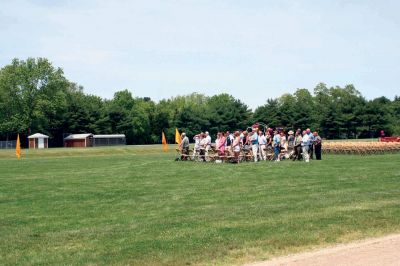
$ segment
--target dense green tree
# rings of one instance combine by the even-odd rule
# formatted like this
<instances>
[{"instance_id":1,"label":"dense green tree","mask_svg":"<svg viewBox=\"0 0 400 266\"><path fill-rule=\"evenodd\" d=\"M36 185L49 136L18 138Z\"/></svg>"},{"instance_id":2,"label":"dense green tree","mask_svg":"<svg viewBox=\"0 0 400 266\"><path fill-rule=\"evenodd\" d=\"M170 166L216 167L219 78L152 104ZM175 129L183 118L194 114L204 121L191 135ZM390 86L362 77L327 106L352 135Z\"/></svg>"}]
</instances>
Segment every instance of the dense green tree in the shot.
<instances>
[{"instance_id":1,"label":"dense green tree","mask_svg":"<svg viewBox=\"0 0 400 266\"><path fill-rule=\"evenodd\" d=\"M324 83L319 83L314 89L314 104L315 110L317 110L318 111L313 113L315 113L315 121L318 126L319 133L323 135L323 136L327 136L329 132L329 126L325 127L324 123L328 124L328 123L332 124L332 121L327 121L327 119L332 113L332 100L329 89Z\"/></svg>"},{"instance_id":2,"label":"dense green tree","mask_svg":"<svg viewBox=\"0 0 400 266\"><path fill-rule=\"evenodd\" d=\"M60 127L62 123L60 120L66 109L66 94L69 83L60 68L54 68L48 60L43 58L34 59L29 57L26 61L21 61L15 58L10 65L6 66L1 70L0 85L1 98L0 103L0 108L3 114L0 123L2 134L7 134L18 132L26 136L32 132L41 131L50 135Z\"/></svg>"},{"instance_id":3,"label":"dense green tree","mask_svg":"<svg viewBox=\"0 0 400 266\"><path fill-rule=\"evenodd\" d=\"M378 137L380 130L383 130L390 134L391 129L392 130L391 126L390 105L390 100L385 97L382 97L369 101L366 103L362 117L360 118L368 130L364 131L365 137Z\"/></svg>"},{"instance_id":4,"label":"dense green tree","mask_svg":"<svg viewBox=\"0 0 400 266\"><path fill-rule=\"evenodd\" d=\"M136 99L134 104L130 112L130 116L132 120L132 126L133 144L145 144L151 142L151 118L154 106L154 105L151 101L147 100L140 99Z\"/></svg>"},{"instance_id":5,"label":"dense green tree","mask_svg":"<svg viewBox=\"0 0 400 266\"><path fill-rule=\"evenodd\" d=\"M252 114L247 105L246 105L239 100L228 94L220 94L212 97L208 100L207 105L207 114L209 118L210 126L209 130L211 134L215 134L219 131L235 130L240 129L245 129L249 124L252 118Z\"/></svg>"},{"instance_id":6,"label":"dense green tree","mask_svg":"<svg viewBox=\"0 0 400 266\"><path fill-rule=\"evenodd\" d=\"M294 128L299 128L303 129L308 128L316 128L316 122L314 101L310 92L306 89L302 88L303 89L297 89L294 95L296 100L295 107L294 124Z\"/></svg>"},{"instance_id":7,"label":"dense green tree","mask_svg":"<svg viewBox=\"0 0 400 266\"><path fill-rule=\"evenodd\" d=\"M396 96L391 104L390 109L390 113L392 114L391 130L392 134L395 135L400 136L400 97L398 96Z\"/></svg>"},{"instance_id":8,"label":"dense green tree","mask_svg":"<svg viewBox=\"0 0 400 266\"><path fill-rule=\"evenodd\" d=\"M279 103L279 112L276 117L279 117L279 124L281 125L285 125L285 127L294 128L296 127L296 120L295 122L296 116L296 97L290 94L284 94L278 99Z\"/></svg>"},{"instance_id":9,"label":"dense green tree","mask_svg":"<svg viewBox=\"0 0 400 266\"><path fill-rule=\"evenodd\" d=\"M282 126L282 125L280 117L280 107L278 99L268 99L266 104L255 109L255 111L253 117L254 122L262 122L273 128Z\"/></svg>"}]
</instances>

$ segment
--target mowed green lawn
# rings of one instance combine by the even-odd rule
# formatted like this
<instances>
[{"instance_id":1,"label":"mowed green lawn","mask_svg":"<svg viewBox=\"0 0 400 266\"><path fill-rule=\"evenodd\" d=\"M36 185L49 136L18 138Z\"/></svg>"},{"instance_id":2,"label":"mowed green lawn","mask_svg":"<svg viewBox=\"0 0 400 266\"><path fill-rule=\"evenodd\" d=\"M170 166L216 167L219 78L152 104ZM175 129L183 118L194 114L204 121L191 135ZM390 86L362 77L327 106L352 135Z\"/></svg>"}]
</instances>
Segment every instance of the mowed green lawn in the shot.
<instances>
[{"instance_id":1,"label":"mowed green lawn","mask_svg":"<svg viewBox=\"0 0 400 266\"><path fill-rule=\"evenodd\" d=\"M163 154L160 146L128 146L116 148L63 149L51 149L43 151L23 151L24 157L20 160L14 159L14 151L0 151L0 264L17 265L39 264L44 265L140 265L237 264L266 259L270 257L362 238L400 232L400 154L369 156L325 156L322 161L312 161L308 164L288 161L277 163L270 162L234 164L208 164L189 162L174 162L175 153Z\"/></svg>"}]
</instances>

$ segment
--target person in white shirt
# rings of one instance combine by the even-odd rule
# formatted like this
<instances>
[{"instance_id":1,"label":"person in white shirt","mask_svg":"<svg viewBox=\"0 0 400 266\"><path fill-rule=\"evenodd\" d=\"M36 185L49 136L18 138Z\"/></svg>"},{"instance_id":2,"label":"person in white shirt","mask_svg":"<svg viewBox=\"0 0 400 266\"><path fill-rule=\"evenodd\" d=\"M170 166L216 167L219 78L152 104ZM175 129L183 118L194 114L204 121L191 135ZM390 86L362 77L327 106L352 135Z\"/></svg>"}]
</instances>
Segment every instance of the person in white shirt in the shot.
<instances>
[{"instance_id":1,"label":"person in white shirt","mask_svg":"<svg viewBox=\"0 0 400 266\"><path fill-rule=\"evenodd\" d=\"M266 160L266 147L267 141L266 137L261 130L259 130L259 134L258 138L259 146L260 159L262 160Z\"/></svg>"},{"instance_id":2,"label":"person in white shirt","mask_svg":"<svg viewBox=\"0 0 400 266\"><path fill-rule=\"evenodd\" d=\"M192 159L195 160L198 155L199 157L200 149L200 138L199 134L197 135L195 135L194 138L195 143L193 151Z\"/></svg>"},{"instance_id":3,"label":"person in white shirt","mask_svg":"<svg viewBox=\"0 0 400 266\"><path fill-rule=\"evenodd\" d=\"M206 161L206 157L205 156L208 139L207 141L206 137L204 133L201 133L200 150L200 158L202 161Z\"/></svg>"},{"instance_id":4,"label":"person in white shirt","mask_svg":"<svg viewBox=\"0 0 400 266\"><path fill-rule=\"evenodd\" d=\"M211 147L211 141L212 141L208 131L206 131L205 134L206 138L205 136L206 141L205 154L205 155L208 160L208 153Z\"/></svg>"},{"instance_id":5,"label":"person in white shirt","mask_svg":"<svg viewBox=\"0 0 400 266\"><path fill-rule=\"evenodd\" d=\"M283 131L280 133L281 139L281 147L285 150L283 151L287 152L287 147L288 149L286 136L285 133Z\"/></svg>"},{"instance_id":6,"label":"person in white shirt","mask_svg":"<svg viewBox=\"0 0 400 266\"><path fill-rule=\"evenodd\" d=\"M229 136L230 139L233 143L234 138L235 138L233 133L230 133Z\"/></svg>"},{"instance_id":7,"label":"person in white shirt","mask_svg":"<svg viewBox=\"0 0 400 266\"><path fill-rule=\"evenodd\" d=\"M234 135L228 131L227 130L226 137L226 149L231 156L233 153L232 145L234 140Z\"/></svg>"},{"instance_id":8,"label":"person in white shirt","mask_svg":"<svg viewBox=\"0 0 400 266\"><path fill-rule=\"evenodd\" d=\"M306 131L303 131L303 135L301 144L302 148L302 153L304 161L308 163L309 161L309 154L310 138Z\"/></svg>"}]
</instances>

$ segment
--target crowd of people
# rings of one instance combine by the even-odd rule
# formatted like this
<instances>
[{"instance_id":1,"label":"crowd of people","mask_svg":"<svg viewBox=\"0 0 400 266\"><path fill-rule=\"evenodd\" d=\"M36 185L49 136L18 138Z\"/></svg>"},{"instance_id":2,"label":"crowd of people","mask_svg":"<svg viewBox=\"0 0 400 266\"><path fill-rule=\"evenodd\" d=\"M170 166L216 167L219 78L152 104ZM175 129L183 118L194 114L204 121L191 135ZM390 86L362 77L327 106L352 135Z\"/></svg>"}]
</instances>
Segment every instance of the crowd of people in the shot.
<instances>
[{"instance_id":1,"label":"crowd of people","mask_svg":"<svg viewBox=\"0 0 400 266\"><path fill-rule=\"evenodd\" d=\"M322 140L317 131L312 133L309 128L305 130L297 129L295 133L291 130L287 133L283 130L269 128L264 131L253 127L251 131L218 132L216 136L215 143L213 143L209 132L203 132L194 136L194 147L190 155L189 139L184 132L181 136L182 140L179 148L182 160L194 159L198 158L201 161L206 161L210 156L210 151L220 162L225 162L229 158L231 162L235 162L239 163L245 156L256 162L258 161L273 160L278 162L284 159L301 160L308 162L315 157L316 160L321 160L322 144Z\"/></svg>"}]
</instances>

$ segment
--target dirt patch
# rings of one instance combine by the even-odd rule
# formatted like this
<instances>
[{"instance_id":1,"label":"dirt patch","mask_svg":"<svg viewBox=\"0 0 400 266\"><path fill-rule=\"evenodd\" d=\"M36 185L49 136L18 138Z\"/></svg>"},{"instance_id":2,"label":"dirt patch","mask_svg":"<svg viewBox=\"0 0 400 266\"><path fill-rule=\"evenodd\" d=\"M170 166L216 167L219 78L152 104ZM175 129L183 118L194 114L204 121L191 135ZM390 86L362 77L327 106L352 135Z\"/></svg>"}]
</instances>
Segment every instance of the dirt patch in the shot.
<instances>
[{"instance_id":1,"label":"dirt patch","mask_svg":"<svg viewBox=\"0 0 400 266\"><path fill-rule=\"evenodd\" d=\"M247 265L256 266L289 265L289 266L318 265L347 265L351 266L378 265L400 265L400 234L365 240L336 246L319 250L291 255L283 257L278 257L270 260Z\"/></svg>"}]
</instances>

